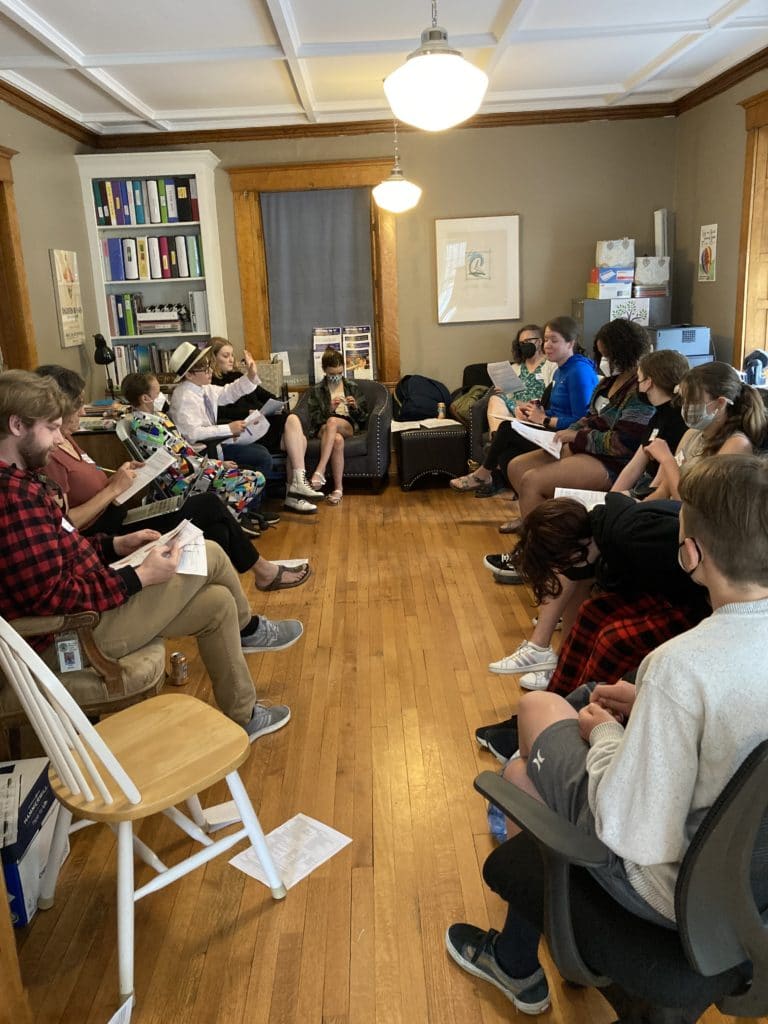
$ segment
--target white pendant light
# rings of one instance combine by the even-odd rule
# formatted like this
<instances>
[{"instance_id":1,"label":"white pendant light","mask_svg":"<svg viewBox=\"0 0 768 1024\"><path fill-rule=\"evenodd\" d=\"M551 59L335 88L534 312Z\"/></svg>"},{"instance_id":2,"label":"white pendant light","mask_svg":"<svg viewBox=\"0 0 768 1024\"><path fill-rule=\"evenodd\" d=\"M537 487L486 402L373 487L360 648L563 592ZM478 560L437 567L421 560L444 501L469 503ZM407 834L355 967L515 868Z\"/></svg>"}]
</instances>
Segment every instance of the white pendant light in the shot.
<instances>
[{"instance_id":1,"label":"white pendant light","mask_svg":"<svg viewBox=\"0 0 768 1024\"><path fill-rule=\"evenodd\" d=\"M394 125L394 165L389 177L375 187L372 191L375 202L381 208L393 213L402 213L415 207L419 201L423 190L417 185L407 180L403 175L400 168L397 129L397 120Z\"/></svg>"},{"instance_id":2,"label":"white pendant light","mask_svg":"<svg viewBox=\"0 0 768 1024\"><path fill-rule=\"evenodd\" d=\"M393 113L398 120L426 131L441 131L461 123L476 113L481 104L488 86L488 79L485 73L464 59L461 53L449 47L446 30L437 25L437 1L432 0L432 27L421 32L421 46L407 57L407 62L384 79L384 90Z\"/></svg>"}]
</instances>

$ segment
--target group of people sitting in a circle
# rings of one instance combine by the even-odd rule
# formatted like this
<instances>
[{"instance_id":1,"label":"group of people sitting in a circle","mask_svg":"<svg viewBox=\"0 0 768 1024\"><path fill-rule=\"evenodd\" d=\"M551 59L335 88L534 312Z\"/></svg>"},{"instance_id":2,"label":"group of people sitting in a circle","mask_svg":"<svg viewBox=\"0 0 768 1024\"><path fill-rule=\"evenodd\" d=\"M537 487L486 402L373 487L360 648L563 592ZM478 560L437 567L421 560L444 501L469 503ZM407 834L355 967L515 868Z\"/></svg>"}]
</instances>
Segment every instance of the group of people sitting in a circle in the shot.
<instances>
[{"instance_id":1,"label":"group of people sitting in a circle","mask_svg":"<svg viewBox=\"0 0 768 1024\"><path fill-rule=\"evenodd\" d=\"M579 348L575 321L560 316L540 328L530 324L519 331L511 358L523 387L513 395L493 393L488 402L489 442L483 462L450 483L455 490L485 497L511 487L518 503L517 514L500 529L519 535L513 551L484 557L497 582L527 583L539 608L533 631L512 653L489 665L491 672L518 676L525 693L511 718L476 729L476 742L502 762L504 777L607 845L609 865L591 873L621 907L662 927L675 928L674 891L678 869L697 825L746 755L767 735L768 675L764 650L768 624L768 460L764 454L768 421L763 396L726 363L714 362L692 367L675 351L651 351L646 330L624 319L607 323L597 332L593 362ZM511 906L501 932L461 923L447 929L448 954L464 969L496 986L524 1013L540 1013L549 1006L549 989L538 959L539 932ZM499 895L507 895L517 827L491 805L488 826L501 845L485 864L485 880ZM514 431L511 418L549 430L562 445L559 459ZM606 492L604 504L554 496L556 488ZM551 644L557 628L563 629L558 653Z\"/></svg>"}]
</instances>

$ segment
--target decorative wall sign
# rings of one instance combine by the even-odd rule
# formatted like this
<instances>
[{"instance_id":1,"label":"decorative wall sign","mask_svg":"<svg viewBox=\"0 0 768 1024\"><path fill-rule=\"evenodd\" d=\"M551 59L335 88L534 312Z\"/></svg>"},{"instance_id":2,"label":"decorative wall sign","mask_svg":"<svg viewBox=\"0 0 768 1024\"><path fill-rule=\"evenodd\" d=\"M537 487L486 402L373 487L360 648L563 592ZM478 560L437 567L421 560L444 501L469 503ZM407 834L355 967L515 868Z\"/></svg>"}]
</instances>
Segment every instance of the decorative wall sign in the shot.
<instances>
[{"instance_id":1,"label":"decorative wall sign","mask_svg":"<svg viewBox=\"0 0 768 1024\"><path fill-rule=\"evenodd\" d=\"M85 343L85 328L76 253L72 251L50 249L49 253L54 284L54 291L62 348L72 347Z\"/></svg>"}]
</instances>

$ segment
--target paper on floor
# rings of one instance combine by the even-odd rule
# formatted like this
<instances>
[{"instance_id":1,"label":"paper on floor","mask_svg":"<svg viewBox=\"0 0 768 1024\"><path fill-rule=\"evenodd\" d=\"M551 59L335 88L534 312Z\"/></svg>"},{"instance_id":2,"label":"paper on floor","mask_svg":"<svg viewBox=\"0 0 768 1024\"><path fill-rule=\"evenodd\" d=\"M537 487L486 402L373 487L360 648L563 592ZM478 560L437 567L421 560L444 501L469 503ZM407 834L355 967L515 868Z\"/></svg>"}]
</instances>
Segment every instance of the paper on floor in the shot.
<instances>
[{"instance_id":1,"label":"paper on floor","mask_svg":"<svg viewBox=\"0 0 768 1024\"><path fill-rule=\"evenodd\" d=\"M267 844L274 860L279 874L288 890L351 842L351 838L312 818L300 813L266 835ZM230 859L230 864L266 885L268 880L252 847Z\"/></svg>"}]
</instances>

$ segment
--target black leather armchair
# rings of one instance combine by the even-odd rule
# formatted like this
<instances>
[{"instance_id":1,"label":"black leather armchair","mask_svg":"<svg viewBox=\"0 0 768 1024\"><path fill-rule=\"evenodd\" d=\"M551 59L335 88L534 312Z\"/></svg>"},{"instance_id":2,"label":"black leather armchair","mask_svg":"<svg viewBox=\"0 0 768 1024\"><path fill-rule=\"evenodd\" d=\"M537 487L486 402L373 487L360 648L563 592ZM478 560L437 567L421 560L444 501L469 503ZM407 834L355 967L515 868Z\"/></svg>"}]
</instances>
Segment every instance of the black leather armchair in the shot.
<instances>
[{"instance_id":1,"label":"black leather armchair","mask_svg":"<svg viewBox=\"0 0 768 1024\"><path fill-rule=\"evenodd\" d=\"M713 1003L725 1014L752 1017L768 1012L768 928L764 920L768 899L768 741L764 741L748 756L706 816L692 840L678 875L675 898L678 932L649 923L619 906L584 869L604 862L605 849L598 839L586 836L545 806L494 773L484 772L475 780L475 787L519 824L524 832L495 851L490 857L506 856L504 875L509 884L501 894L521 915L543 931L560 974L571 983L598 988L620 1016L618 1024L694 1024Z\"/></svg>"},{"instance_id":2,"label":"black leather armchair","mask_svg":"<svg viewBox=\"0 0 768 1024\"><path fill-rule=\"evenodd\" d=\"M367 478L373 480L381 480L388 475L391 451L391 427L392 415L391 398L385 386L378 382L364 379L355 381L364 395L370 412L367 430L345 441L345 455L344 478ZM305 465L309 477L318 461L320 445L319 438L309 439ZM308 394L306 390L301 396L293 412L299 417L306 432L309 428Z\"/></svg>"}]
</instances>

